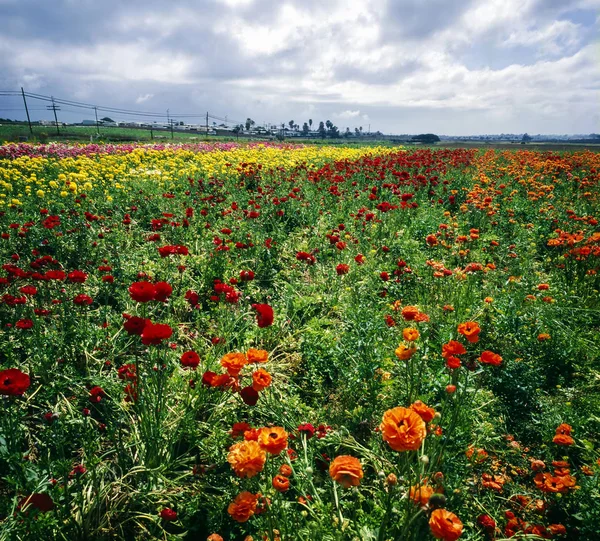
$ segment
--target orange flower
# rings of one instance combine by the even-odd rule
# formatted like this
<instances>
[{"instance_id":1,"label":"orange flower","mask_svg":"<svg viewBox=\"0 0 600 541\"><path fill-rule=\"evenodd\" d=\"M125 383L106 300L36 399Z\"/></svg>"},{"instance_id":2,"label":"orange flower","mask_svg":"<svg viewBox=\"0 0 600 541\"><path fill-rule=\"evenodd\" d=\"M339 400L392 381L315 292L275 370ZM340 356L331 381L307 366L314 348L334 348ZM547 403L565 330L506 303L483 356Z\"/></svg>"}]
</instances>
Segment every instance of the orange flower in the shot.
<instances>
[{"instance_id":1,"label":"orange flower","mask_svg":"<svg viewBox=\"0 0 600 541\"><path fill-rule=\"evenodd\" d=\"M207 541L224 541L223 538L223 537L216 533L214 533L208 536Z\"/></svg>"},{"instance_id":2,"label":"orange flower","mask_svg":"<svg viewBox=\"0 0 600 541\"><path fill-rule=\"evenodd\" d=\"M419 338L420 334L418 330L414 328L405 328L403 331L403 336L404 340L411 342L416 340Z\"/></svg>"},{"instance_id":3,"label":"orange flower","mask_svg":"<svg viewBox=\"0 0 600 541\"><path fill-rule=\"evenodd\" d=\"M478 342L479 338L479 334L481 330L477 322L466 322L458 325L458 332L463 335L470 343L474 343Z\"/></svg>"},{"instance_id":4,"label":"orange flower","mask_svg":"<svg viewBox=\"0 0 600 541\"><path fill-rule=\"evenodd\" d=\"M574 439L570 436L572 429L570 425L563 423L556 428L556 434L553 439L553 443L560 445L570 446L570 445L574 444Z\"/></svg>"},{"instance_id":5,"label":"orange flower","mask_svg":"<svg viewBox=\"0 0 600 541\"><path fill-rule=\"evenodd\" d=\"M417 350L413 346L412 348L408 348L402 344L401 343L395 351L395 353L398 359L402 361L406 361L410 359L414 354Z\"/></svg>"},{"instance_id":6,"label":"orange flower","mask_svg":"<svg viewBox=\"0 0 600 541\"><path fill-rule=\"evenodd\" d=\"M293 473L292 467L287 464L284 464L280 466L279 470L279 474L280 474L286 477L291 477Z\"/></svg>"},{"instance_id":7,"label":"orange flower","mask_svg":"<svg viewBox=\"0 0 600 541\"><path fill-rule=\"evenodd\" d=\"M538 473L534 478L534 482L537 487L543 492L549 493L566 492L568 489L563 482L563 479L560 477L555 477L548 473Z\"/></svg>"},{"instance_id":8,"label":"orange flower","mask_svg":"<svg viewBox=\"0 0 600 541\"><path fill-rule=\"evenodd\" d=\"M409 408L416 413L421 417L424 422L430 422L434 418L435 412L434 408L429 407L421 401L417 399L417 401L413 403Z\"/></svg>"},{"instance_id":9,"label":"orange flower","mask_svg":"<svg viewBox=\"0 0 600 541\"><path fill-rule=\"evenodd\" d=\"M404 319L407 321L415 320L419 313L419 309L415 306L407 306L403 308L401 313Z\"/></svg>"},{"instance_id":10,"label":"orange flower","mask_svg":"<svg viewBox=\"0 0 600 541\"><path fill-rule=\"evenodd\" d=\"M455 541L462 535L463 525L460 519L454 514L444 509L436 509L431 514L429 522L430 529L433 536L444 541Z\"/></svg>"},{"instance_id":11,"label":"orange flower","mask_svg":"<svg viewBox=\"0 0 600 541\"><path fill-rule=\"evenodd\" d=\"M228 507L228 513L232 518L238 522L245 522L255 514L258 499L258 495L255 495L247 491L245 491L237 495L235 499Z\"/></svg>"},{"instance_id":12,"label":"orange flower","mask_svg":"<svg viewBox=\"0 0 600 541\"><path fill-rule=\"evenodd\" d=\"M290 481L285 475L278 474L273 477L272 482L272 486L279 492L284 492L288 490L290 485Z\"/></svg>"},{"instance_id":13,"label":"orange flower","mask_svg":"<svg viewBox=\"0 0 600 541\"><path fill-rule=\"evenodd\" d=\"M450 341L442 346L442 357L446 359L453 356L462 354L466 353L465 347L459 342L454 340L450 340Z\"/></svg>"},{"instance_id":14,"label":"orange flower","mask_svg":"<svg viewBox=\"0 0 600 541\"><path fill-rule=\"evenodd\" d=\"M288 435L284 428L280 427L273 427L269 428L262 428L259 433L258 442L262 449L273 455L277 455L287 447L287 443Z\"/></svg>"},{"instance_id":15,"label":"orange flower","mask_svg":"<svg viewBox=\"0 0 600 541\"><path fill-rule=\"evenodd\" d=\"M383 440L387 442L393 450L398 451L418 450L426 436L426 425L422 418L416 413L410 409L400 407L396 407L385 412L380 426L380 430L382 434Z\"/></svg>"},{"instance_id":16,"label":"orange flower","mask_svg":"<svg viewBox=\"0 0 600 541\"><path fill-rule=\"evenodd\" d=\"M271 376L268 372L263 369L258 369L260 370L255 371L252 376L253 380L252 386L255 391L260 391L270 386L272 380Z\"/></svg>"},{"instance_id":17,"label":"orange flower","mask_svg":"<svg viewBox=\"0 0 600 541\"><path fill-rule=\"evenodd\" d=\"M227 354L223 356L220 362L221 366L224 367L231 376L238 376L242 369L247 363L246 357L243 353L233 352Z\"/></svg>"},{"instance_id":18,"label":"orange flower","mask_svg":"<svg viewBox=\"0 0 600 541\"><path fill-rule=\"evenodd\" d=\"M228 453L227 460L231 465L236 474L240 477L250 478L262 471L266 460L266 453L256 441L248 441L244 440L231 446Z\"/></svg>"},{"instance_id":19,"label":"orange flower","mask_svg":"<svg viewBox=\"0 0 600 541\"><path fill-rule=\"evenodd\" d=\"M363 471L360 461L354 457L346 455L342 455L335 458L330 465L329 472L332 479L340 484L345 488L349 488L351 486L358 486L363 476Z\"/></svg>"},{"instance_id":20,"label":"orange flower","mask_svg":"<svg viewBox=\"0 0 600 541\"><path fill-rule=\"evenodd\" d=\"M410 486L409 496L412 501L417 504L424 506L428 503L430 498L434 492L432 487L426 484L422 485Z\"/></svg>"},{"instance_id":21,"label":"orange flower","mask_svg":"<svg viewBox=\"0 0 600 541\"><path fill-rule=\"evenodd\" d=\"M546 333L540 333L537 338L539 342L544 341L552 339L551 338L550 334Z\"/></svg>"},{"instance_id":22,"label":"orange flower","mask_svg":"<svg viewBox=\"0 0 600 541\"><path fill-rule=\"evenodd\" d=\"M500 355L488 350L483 351L479 359L480 362L484 364L489 364L495 366L499 366L502 362L502 358Z\"/></svg>"},{"instance_id":23,"label":"orange flower","mask_svg":"<svg viewBox=\"0 0 600 541\"><path fill-rule=\"evenodd\" d=\"M268 361L268 352L264 350L259 350L251 348L247 350L246 356L248 363L264 363Z\"/></svg>"}]
</instances>

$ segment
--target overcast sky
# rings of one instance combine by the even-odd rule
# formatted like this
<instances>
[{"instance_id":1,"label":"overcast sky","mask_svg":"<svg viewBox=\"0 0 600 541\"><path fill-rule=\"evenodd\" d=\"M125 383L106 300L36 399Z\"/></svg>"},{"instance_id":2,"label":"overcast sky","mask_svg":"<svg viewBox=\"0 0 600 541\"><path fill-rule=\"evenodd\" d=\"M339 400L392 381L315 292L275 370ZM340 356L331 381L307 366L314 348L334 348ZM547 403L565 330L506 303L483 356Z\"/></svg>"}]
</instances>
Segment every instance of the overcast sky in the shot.
<instances>
[{"instance_id":1,"label":"overcast sky","mask_svg":"<svg viewBox=\"0 0 600 541\"><path fill-rule=\"evenodd\" d=\"M175 113L206 113L241 120L251 117L260 124L330 120L341 129L359 127L391 133L475 134L480 133L600 133L600 0L77 0L0 0L0 90L24 90L72 100L122 108ZM24 118L18 98L0 98L0 117ZM93 118L93 114L61 111L61 118L70 121ZM31 103L33 118L49 118L41 103Z\"/></svg>"}]
</instances>

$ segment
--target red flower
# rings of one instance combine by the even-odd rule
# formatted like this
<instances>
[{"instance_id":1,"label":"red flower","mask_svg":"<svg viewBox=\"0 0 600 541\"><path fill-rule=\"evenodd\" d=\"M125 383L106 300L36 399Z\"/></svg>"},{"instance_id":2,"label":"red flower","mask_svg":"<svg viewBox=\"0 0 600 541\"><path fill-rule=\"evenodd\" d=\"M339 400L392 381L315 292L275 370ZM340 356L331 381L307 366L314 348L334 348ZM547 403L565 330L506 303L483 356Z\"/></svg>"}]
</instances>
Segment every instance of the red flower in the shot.
<instances>
[{"instance_id":1,"label":"red flower","mask_svg":"<svg viewBox=\"0 0 600 541\"><path fill-rule=\"evenodd\" d=\"M309 423L305 423L298 426L297 429L300 434L302 434L306 435L306 438L309 439L314 436L316 428L313 425Z\"/></svg>"},{"instance_id":2,"label":"red flower","mask_svg":"<svg viewBox=\"0 0 600 541\"><path fill-rule=\"evenodd\" d=\"M188 290L185 295L185 299L192 307L196 307L199 303L200 298L198 293L195 292L191 290Z\"/></svg>"},{"instance_id":3,"label":"red flower","mask_svg":"<svg viewBox=\"0 0 600 541\"><path fill-rule=\"evenodd\" d=\"M196 369L200 362L200 357L196 352L192 351L188 351L183 353L181 357L181 362L182 366L187 368Z\"/></svg>"},{"instance_id":4,"label":"red flower","mask_svg":"<svg viewBox=\"0 0 600 541\"><path fill-rule=\"evenodd\" d=\"M92 304L93 300L90 296L83 294L78 294L73 300L74 304L78 305L79 306L83 306Z\"/></svg>"},{"instance_id":5,"label":"red flower","mask_svg":"<svg viewBox=\"0 0 600 541\"><path fill-rule=\"evenodd\" d=\"M349 271L349 265L345 264L338 264L336 267L336 271L338 275L344 275L348 273Z\"/></svg>"},{"instance_id":6,"label":"red flower","mask_svg":"<svg viewBox=\"0 0 600 541\"><path fill-rule=\"evenodd\" d=\"M164 282L158 282L154 284L155 295L154 293L154 300L161 302L166 302L173 292L172 287L168 283Z\"/></svg>"},{"instance_id":7,"label":"red flower","mask_svg":"<svg viewBox=\"0 0 600 541\"><path fill-rule=\"evenodd\" d=\"M145 345L159 345L162 341L171 337L173 330L168 324L155 324L150 321L148 321L141 334L142 342Z\"/></svg>"},{"instance_id":8,"label":"red flower","mask_svg":"<svg viewBox=\"0 0 600 541\"><path fill-rule=\"evenodd\" d=\"M151 283L146 281L142 281L133 283L129 288L129 292L132 300L145 303L150 301L154 299L155 295L155 286Z\"/></svg>"},{"instance_id":9,"label":"red flower","mask_svg":"<svg viewBox=\"0 0 600 541\"><path fill-rule=\"evenodd\" d=\"M240 271L240 279L243 281L252 281L255 277L255 273L251 270L244 270Z\"/></svg>"},{"instance_id":10,"label":"red flower","mask_svg":"<svg viewBox=\"0 0 600 541\"><path fill-rule=\"evenodd\" d=\"M257 321L258 327L263 328L272 325L273 321L274 315L272 307L266 304L252 304L252 308L254 308L257 312Z\"/></svg>"},{"instance_id":11,"label":"red flower","mask_svg":"<svg viewBox=\"0 0 600 541\"><path fill-rule=\"evenodd\" d=\"M15 323L16 328L25 330L27 329L31 329L33 326L33 321L30 319L20 319Z\"/></svg>"},{"instance_id":12,"label":"red flower","mask_svg":"<svg viewBox=\"0 0 600 541\"><path fill-rule=\"evenodd\" d=\"M88 275L82 271L78 270L74 270L68 274L68 280L72 283L84 283L87 279Z\"/></svg>"},{"instance_id":13,"label":"red flower","mask_svg":"<svg viewBox=\"0 0 600 541\"><path fill-rule=\"evenodd\" d=\"M25 508L27 512L30 509L36 509L43 513L47 512L51 510L55 507L54 503L52 499L49 495L41 493L35 493L23 498L19 502L17 510Z\"/></svg>"},{"instance_id":14,"label":"red flower","mask_svg":"<svg viewBox=\"0 0 600 541\"><path fill-rule=\"evenodd\" d=\"M250 406L255 406L258 401L259 397L259 393L251 386L247 386L240 390L240 395L245 403Z\"/></svg>"},{"instance_id":15,"label":"red flower","mask_svg":"<svg viewBox=\"0 0 600 541\"><path fill-rule=\"evenodd\" d=\"M141 318L137 316L131 316L124 314L126 320L124 324L124 328L129 335L137 335L141 336L144 328L148 323L152 322L148 319Z\"/></svg>"},{"instance_id":16,"label":"red flower","mask_svg":"<svg viewBox=\"0 0 600 541\"><path fill-rule=\"evenodd\" d=\"M483 351L479 359L481 363L488 364L495 366L500 366L502 362L502 357L496 353L491 351L487 350Z\"/></svg>"},{"instance_id":17,"label":"red flower","mask_svg":"<svg viewBox=\"0 0 600 541\"><path fill-rule=\"evenodd\" d=\"M90 396L89 398L91 403L98 403L100 402L102 398L106 396L105 392L102 388L98 386L94 386L89 392Z\"/></svg>"},{"instance_id":18,"label":"red flower","mask_svg":"<svg viewBox=\"0 0 600 541\"><path fill-rule=\"evenodd\" d=\"M169 508L165 508L159 513L160 517L165 521L173 521L177 520L177 513L173 510Z\"/></svg>"},{"instance_id":19,"label":"red flower","mask_svg":"<svg viewBox=\"0 0 600 541\"><path fill-rule=\"evenodd\" d=\"M29 375L23 373L17 369L13 368L1 371L0 372L0 394L12 396L20 396L30 387L30 379Z\"/></svg>"}]
</instances>

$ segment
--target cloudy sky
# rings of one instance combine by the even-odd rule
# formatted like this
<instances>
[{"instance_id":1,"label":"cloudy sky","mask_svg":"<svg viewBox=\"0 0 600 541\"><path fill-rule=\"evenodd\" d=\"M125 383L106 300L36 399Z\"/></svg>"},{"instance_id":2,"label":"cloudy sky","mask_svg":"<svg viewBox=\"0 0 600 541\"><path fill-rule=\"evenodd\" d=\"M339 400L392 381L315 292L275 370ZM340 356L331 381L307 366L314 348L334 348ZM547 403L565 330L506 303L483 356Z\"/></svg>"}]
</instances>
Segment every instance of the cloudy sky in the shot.
<instances>
[{"instance_id":1,"label":"cloudy sky","mask_svg":"<svg viewBox=\"0 0 600 541\"><path fill-rule=\"evenodd\" d=\"M0 90L24 90L71 100L114 107L158 112L211 114L241 120L251 117L260 124L330 120L343 130L360 126L388 133L433 133L458 135L482 133L600 133L600 0L67 0L0 0ZM0 98L0 117L24 117L17 98ZM93 114L63 110L60 118L69 121L93 118ZM41 103L31 103L34 118L49 118Z\"/></svg>"}]
</instances>

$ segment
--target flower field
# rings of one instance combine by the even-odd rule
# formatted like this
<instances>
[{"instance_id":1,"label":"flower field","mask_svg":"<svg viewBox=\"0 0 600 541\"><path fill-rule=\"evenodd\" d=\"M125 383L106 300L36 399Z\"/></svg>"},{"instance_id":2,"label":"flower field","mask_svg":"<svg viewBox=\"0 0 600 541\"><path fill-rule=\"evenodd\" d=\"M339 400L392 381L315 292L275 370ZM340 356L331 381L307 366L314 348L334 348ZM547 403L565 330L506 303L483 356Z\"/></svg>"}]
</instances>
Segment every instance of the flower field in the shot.
<instances>
[{"instance_id":1,"label":"flower field","mask_svg":"<svg viewBox=\"0 0 600 541\"><path fill-rule=\"evenodd\" d=\"M184 145L0 145L0 540L178 539L187 540L402 540L599 539L600 516L600 154L511 151L444 150L225 143Z\"/></svg>"}]
</instances>

